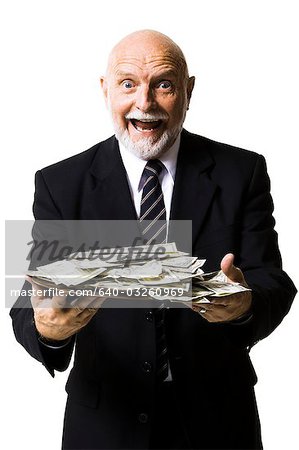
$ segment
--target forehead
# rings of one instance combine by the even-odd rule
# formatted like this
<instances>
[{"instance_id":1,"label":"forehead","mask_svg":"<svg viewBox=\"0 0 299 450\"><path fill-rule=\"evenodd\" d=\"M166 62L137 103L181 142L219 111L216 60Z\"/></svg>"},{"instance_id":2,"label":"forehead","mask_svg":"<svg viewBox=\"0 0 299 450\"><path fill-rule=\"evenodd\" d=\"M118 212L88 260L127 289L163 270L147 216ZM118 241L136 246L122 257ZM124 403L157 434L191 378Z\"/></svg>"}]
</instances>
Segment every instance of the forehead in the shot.
<instances>
[{"instance_id":1,"label":"forehead","mask_svg":"<svg viewBox=\"0 0 299 450\"><path fill-rule=\"evenodd\" d=\"M117 76L126 73L131 73L150 76L163 72L167 72L177 76L181 76L184 62L181 57L174 51L162 45L149 46L143 45L137 45L133 46L123 46L112 54L109 63L109 73L113 76Z\"/></svg>"}]
</instances>

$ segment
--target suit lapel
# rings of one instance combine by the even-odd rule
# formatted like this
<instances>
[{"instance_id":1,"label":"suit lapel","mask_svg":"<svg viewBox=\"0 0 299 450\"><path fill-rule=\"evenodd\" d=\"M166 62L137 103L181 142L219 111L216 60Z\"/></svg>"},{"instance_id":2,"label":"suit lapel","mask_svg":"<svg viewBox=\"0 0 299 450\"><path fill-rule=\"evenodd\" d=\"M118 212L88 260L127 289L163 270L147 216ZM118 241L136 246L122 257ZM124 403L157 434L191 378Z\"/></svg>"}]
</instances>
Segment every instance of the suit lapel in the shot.
<instances>
[{"instance_id":1,"label":"suit lapel","mask_svg":"<svg viewBox=\"0 0 299 450\"><path fill-rule=\"evenodd\" d=\"M123 165L119 150L117 141L115 137L111 137L100 145L89 171L86 182L85 191L85 196L87 197L86 210L87 215L90 219L113 220L136 220L136 214L130 192L125 169Z\"/></svg>"},{"instance_id":2,"label":"suit lapel","mask_svg":"<svg viewBox=\"0 0 299 450\"><path fill-rule=\"evenodd\" d=\"M82 217L87 220L102 221L101 223L94 222L95 233L100 234L97 230L101 229L100 233L107 246L113 247L116 245L127 246L133 243L135 238L140 238L140 233L136 217L136 213L130 191L124 166L121 158L117 141L115 137L112 137L100 144L90 168L87 174L83 191L84 195L82 201Z\"/></svg>"},{"instance_id":3,"label":"suit lapel","mask_svg":"<svg viewBox=\"0 0 299 450\"><path fill-rule=\"evenodd\" d=\"M194 139L191 134L183 130L182 134L177 166L171 209L171 220L192 220L192 243L194 243L198 234L199 233L207 215L210 206L217 188L217 184L212 181L209 175L209 171L215 164L213 159L208 150L207 145L205 140Z\"/></svg>"}]
</instances>

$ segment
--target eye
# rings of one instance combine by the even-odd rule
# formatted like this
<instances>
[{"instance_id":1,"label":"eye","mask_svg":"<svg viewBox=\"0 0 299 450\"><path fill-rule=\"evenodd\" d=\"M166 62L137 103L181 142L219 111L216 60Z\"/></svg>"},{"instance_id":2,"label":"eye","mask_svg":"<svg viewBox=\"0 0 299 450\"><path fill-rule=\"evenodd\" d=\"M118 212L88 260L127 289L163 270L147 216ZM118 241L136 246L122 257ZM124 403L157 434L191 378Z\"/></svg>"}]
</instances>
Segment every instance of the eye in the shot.
<instances>
[{"instance_id":1,"label":"eye","mask_svg":"<svg viewBox=\"0 0 299 450\"><path fill-rule=\"evenodd\" d=\"M126 80L122 82L122 86L126 89L130 89L133 88L134 85L132 81L130 80Z\"/></svg>"},{"instance_id":2,"label":"eye","mask_svg":"<svg viewBox=\"0 0 299 450\"><path fill-rule=\"evenodd\" d=\"M164 80L158 83L158 88L160 88L164 90L170 90L172 87L172 83L170 81Z\"/></svg>"}]
</instances>

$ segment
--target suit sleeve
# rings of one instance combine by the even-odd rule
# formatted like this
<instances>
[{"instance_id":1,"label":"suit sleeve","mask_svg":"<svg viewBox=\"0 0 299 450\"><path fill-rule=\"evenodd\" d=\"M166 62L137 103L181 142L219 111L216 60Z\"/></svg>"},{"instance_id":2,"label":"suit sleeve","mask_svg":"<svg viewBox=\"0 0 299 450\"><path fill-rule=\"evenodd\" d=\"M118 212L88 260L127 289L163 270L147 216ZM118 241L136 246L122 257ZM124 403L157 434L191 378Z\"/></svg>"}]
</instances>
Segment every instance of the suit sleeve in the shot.
<instances>
[{"instance_id":1,"label":"suit sleeve","mask_svg":"<svg viewBox=\"0 0 299 450\"><path fill-rule=\"evenodd\" d=\"M46 368L50 374L54 377L54 370L62 371L67 369L70 361L75 341L75 337L72 338L68 345L62 348L54 349L48 348L39 342L38 335L34 320L33 310L31 306L31 302L29 292L31 285L26 281L22 289L27 292L26 296L20 296L10 311L14 333L17 340L28 352L33 357L42 363ZM61 220L61 215L52 198L43 177L41 172L37 171L35 179L35 193L33 210L36 221L33 227L33 239L35 233L37 233L43 228L36 225L39 220L55 220L57 221Z\"/></svg>"},{"instance_id":2,"label":"suit sleeve","mask_svg":"<svg viewBox=\"0 0 299 450\"><path fill-rule=\"evenodd\" d=\"M277 234L274 228L275 222L273 216L273 203L270 192L270 182L267 172L265 159L259 155L256 163L244 203L240 251L236 263L243 270L246 281L252 290L253 298L252 308L253 316L250 326L251 332L250 346L269 335L280 323L289 310L296 293L296 289L292 281L282 269L282 264L278 244Z\"/></svg>"}]
</instances>

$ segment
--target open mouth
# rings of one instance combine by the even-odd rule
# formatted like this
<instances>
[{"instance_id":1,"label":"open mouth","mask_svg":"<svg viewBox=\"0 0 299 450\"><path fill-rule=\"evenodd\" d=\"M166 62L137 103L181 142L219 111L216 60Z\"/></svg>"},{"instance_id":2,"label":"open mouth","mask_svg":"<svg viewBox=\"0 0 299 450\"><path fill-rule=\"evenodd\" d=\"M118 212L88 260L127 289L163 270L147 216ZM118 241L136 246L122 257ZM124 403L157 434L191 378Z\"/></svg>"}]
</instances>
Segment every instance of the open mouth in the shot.
<instances>
[{"instance_id":1,"label":"open mouth","mask_svg":"<svg viewBox=\"0 0 299 450\"><path fill-rule=\"evenodd\" d=\"M157 129L161 126L163 122L161 119L159 120L154 121L149 119L142 120L130 119L130 121L137 131L141 131L142 132L144 131L149 132Z\"/></svg>"}]
</instances>

